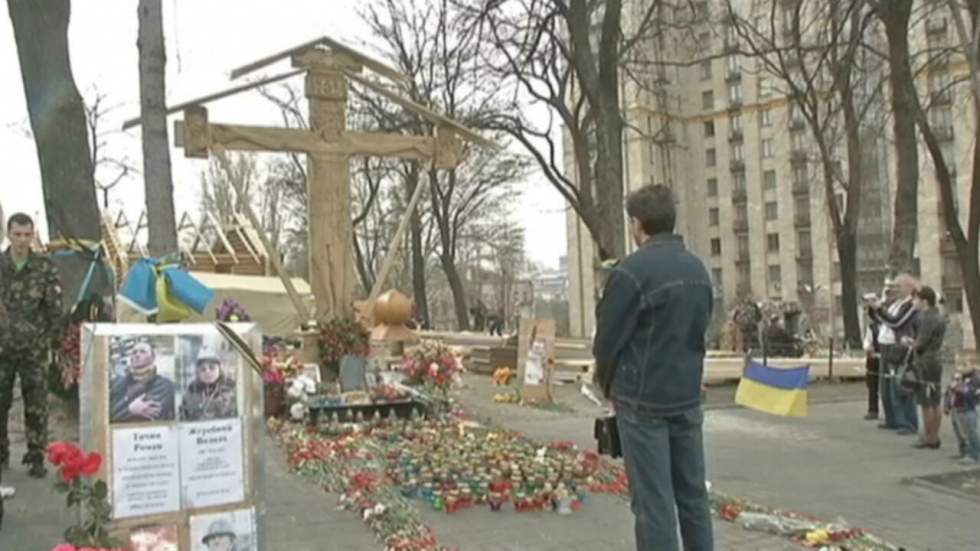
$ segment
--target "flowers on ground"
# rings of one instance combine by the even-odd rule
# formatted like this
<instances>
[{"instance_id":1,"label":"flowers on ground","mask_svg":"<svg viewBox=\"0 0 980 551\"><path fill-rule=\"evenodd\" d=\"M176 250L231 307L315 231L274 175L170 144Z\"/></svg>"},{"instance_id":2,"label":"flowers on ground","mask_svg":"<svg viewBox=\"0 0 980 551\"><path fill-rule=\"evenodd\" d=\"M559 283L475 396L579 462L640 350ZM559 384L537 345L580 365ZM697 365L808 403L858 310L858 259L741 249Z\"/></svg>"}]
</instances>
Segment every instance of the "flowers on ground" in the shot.
<instances>
[{"instance_id":1,"label":"flowers on ground","mask_svg":"<svg viewBox=\"0 0 980 551\"><path fill-rule=\"evenodd\" d=\"M405 356L400 366L409 384L423 384L446 392L452 383L459 377L461 370L460 362L451 349L439 341L433 340L423 340L418 346Z\"/></svg>"}]
</instances>

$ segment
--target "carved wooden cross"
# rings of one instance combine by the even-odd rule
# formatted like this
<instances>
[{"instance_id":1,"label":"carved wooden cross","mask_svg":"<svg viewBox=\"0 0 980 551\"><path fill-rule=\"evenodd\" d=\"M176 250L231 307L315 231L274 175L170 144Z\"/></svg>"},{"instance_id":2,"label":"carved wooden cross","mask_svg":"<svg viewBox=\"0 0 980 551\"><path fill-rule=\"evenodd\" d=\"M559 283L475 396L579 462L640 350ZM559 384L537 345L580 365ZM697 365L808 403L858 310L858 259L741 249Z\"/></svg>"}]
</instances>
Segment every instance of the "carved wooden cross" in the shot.
<instances>
[{"instance_id":1,"label":"carved wooden cross","mask_svg":"<svg viewBox=\"0 0 980 551\"><path fill-rule=\"evenodd\" d=\"M351 156L388 156L431 161L436 168L454 168L464 159L462 138L489 147L498 147L455 121L412 102L360 76L364 68L395 81L408 80L402 74L326 36L247 65L232 72L233 79L288 57L298 70L214 94L170 108L169 112L184 111L184 121L176 121L175 134L177 146L183 147L188 157L207 158L210 151L262 151L299 152L308 154L308 227L311 285L317 304L316 319L352 313L354 283L353 236L350 191L349 160ZM309 130L210 123L204 103L305 72L305 95L309 102ZM349 86L352 81L431 121L436 129L434 137L347 131L346 108Z\"/></svg>"}]
</instances>

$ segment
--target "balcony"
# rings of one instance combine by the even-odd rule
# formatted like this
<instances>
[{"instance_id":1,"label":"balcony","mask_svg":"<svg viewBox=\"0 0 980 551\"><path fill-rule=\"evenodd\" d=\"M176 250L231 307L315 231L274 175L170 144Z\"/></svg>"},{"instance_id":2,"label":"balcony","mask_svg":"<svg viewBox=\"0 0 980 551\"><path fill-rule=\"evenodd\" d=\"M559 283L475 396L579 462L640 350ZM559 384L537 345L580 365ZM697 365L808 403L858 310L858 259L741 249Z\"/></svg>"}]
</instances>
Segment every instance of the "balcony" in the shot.
<instances>
[{"instance_id":1,"label":"balcony","mask_svg":"<svg viewBox=\"0 0 980 551\"><path fill-rule=\"evenodd\" d=\"M954 138L954 131L952 125L941 125L933 127L933 132L938 140L942 142L952 141Z\"/></svg>"},{"instance_id":2,"label":"balcony","mask_svg":"<svg viewBox=\"0 0 980 551\"><path fill-rule=\"evenodd\" d=\"M943 89L945 90L940 90L931 92L930 96L931 100L931 106L946 106L951 104L952 102L951 92L947 89Z\"/></svg>"},{"instance_id":3,"label":"balcony","mask_svg":"<svg viewBox=\"0 0 980 551\"><path fill-rule=\"evenodd\" d=\"M738 129L732 129L729 134L729 141L736 143L741 143L744 138L742 130Z\"/></svg>"},{"instance_id":4,"label":"balcony","mask_svg":"<svg viewBox=\"0 0 980 551\"><path fill-rule=\"evenodd\" d=\"M739 50L739 44L737 40L732 38L726 38L723 43L723 54L736 54Z\"/></svg>"},{"instance_id":5,"label":"balcony","mask_svg":"<svg viewBox=\"0 0 980 551\"><path fill-rule=\"evenodd\" d=\"M742 78L742 74L740 69L732 69L727 71L725 79L726 83L731 84L735 83L740 82Z\"/></svg>"},{"instance_id":6,"label":"balcony","mask_svg":"<svg viewBox=\"0 0 980 551\"><path fill-rule=\"evenodd\" d=\"M926 33L931 36L945 34L947 31L947 23L945 18L941 17L932 17L927 19L926 24Z\"/></svg>"},{"instance_id":7,"label":"balcony","mask_svg":"<svg viewBox=\"0 0 980 551\"><path fill-rule=\"evenodd\" d=\"M750 255L746 252L740 252L735 260L736 265L740 265L742 266L750 264Z\"/></svg>"},{"instance_id":8,"label":"balcony","mask_svg":"<svg viewBox=\"0 0 980 551\"><path fill-rule=\"evenodd\" d=\"M790 155L790 159L792 164L804 164L808 161L808 156L806 152L802 149L792 149Z\"/></svg>"},{"instance_id":9,"label":"balcony","mask_svg":"<svg viewBox=\"0 0 980 551\"><path fill-rule=\"evenodd\" d=\"M745 203L747 200L747 193L746 189L742 188L737 188L732 190L732 200L734 204Z\"/></svg>"},{"instance_id":10,"label":"balcony","mask_svg":"<svg viewBox=\"0 0 980 551\"><path fill-rule=\"evenodd\" d=\"M809 182L805 181L794 181L792 185L792 193L797 196L802 195L809 195L810 191L810 186Z\"/></svg>"},{"instance_id":11,"label":"balcony","mask_svg":"<svg viewBox=\"0 0 980 551\"><path fill-rule=\"evenodd\" d=\"M742 160L732 160L730 164L730 168L731 172L736 173L741 173L745 172L745 162Z\"/></svg>"},{"instance_id":12,"label":"balcony","mask_svg":"<svg viewBox=\"0 0 980 551\"><path fill-rule=\"evenodd\" d=\"M796 228L801 228L810 227L811 223L811 218L809 213L796 213L794 216L794 224Z\"/></svg>"},{"instance_id":13,"label":"balcony","mask_svg":"<svg viewBox=\"0 0 980 551\"><path fill-rule=\"evenodd\" d=\"M743 103L741 98L734 98L730 99L727 110L730 112L735 112L741 110Z\"/></svg>"},{"instance_id":14,"label":"balcony","mask_svg":"<svg viewBox=\"0 0 980 551\"><path fill-rule=\"evenodd\" d=\"M813 252L811 248L801 248L798 252L797 256L797 260L804 261L812 261L813 257Z\"/></svg>"},{"instance_id":15,"label":"balcony","mask_svg":"<svg viewBox=\"0 0 980 551\"><path fill-rule=\"evenodd\" d=\"M789 129L794 132L802 131L806 129L806 124L803 118L795 117L790 120L789 125Z\"/></svg>"},{"instance_id":16,"label":"balcony","mask_svg":"<svg viewBox=\"0 0 980 551\"><path fill-rule=\"evenodd\" d=\"M654 78L654 84L658 87L664 87L668 86L671 82L669 78L665 72L663 73L658 73Z\"/></svg>"},{"instance_id":17,"label":"balcony","mask_svg":"<svg viewBox=\"0 0 980 551\"><path fill-rule=\"evenodd\" d=\"M748 232L749 228L749 223L747 219L736 219L733 223L733 228L736 233L744 233Z\"/></svg>"}]
</instances>

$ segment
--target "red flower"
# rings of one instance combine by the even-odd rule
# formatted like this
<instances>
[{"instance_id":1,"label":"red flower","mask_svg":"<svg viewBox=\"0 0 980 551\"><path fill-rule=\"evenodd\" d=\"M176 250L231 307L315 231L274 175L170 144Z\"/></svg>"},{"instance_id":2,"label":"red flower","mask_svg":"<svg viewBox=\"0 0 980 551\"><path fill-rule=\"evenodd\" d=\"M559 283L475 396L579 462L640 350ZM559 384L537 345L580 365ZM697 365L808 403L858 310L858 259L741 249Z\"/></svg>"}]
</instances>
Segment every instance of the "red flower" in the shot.
<instances>
[{"instance_id":1,"label":"red flower","mask_svg":"<svg viewBox=\"0 0 980 551\"><path fill-rule=\"evenodd\" d=\"M68 442L62 441L58 441L48 445L47 452L49 461L56 466L60 466L68 462L73 462L82 455L82 451L76 446Z\"/></svg>"},{"instance_id":2,"label":"red flower","mask_svg":"<svg viewBox=\"0 0 980 551\"><path fill-rule=\"evenodd\" d=\"M92 452L85 457L80 466L81 475L88 476L94 475L98 471L101 466L102 458L100 454L96 452Z\"/></svg>"}]
</instances>

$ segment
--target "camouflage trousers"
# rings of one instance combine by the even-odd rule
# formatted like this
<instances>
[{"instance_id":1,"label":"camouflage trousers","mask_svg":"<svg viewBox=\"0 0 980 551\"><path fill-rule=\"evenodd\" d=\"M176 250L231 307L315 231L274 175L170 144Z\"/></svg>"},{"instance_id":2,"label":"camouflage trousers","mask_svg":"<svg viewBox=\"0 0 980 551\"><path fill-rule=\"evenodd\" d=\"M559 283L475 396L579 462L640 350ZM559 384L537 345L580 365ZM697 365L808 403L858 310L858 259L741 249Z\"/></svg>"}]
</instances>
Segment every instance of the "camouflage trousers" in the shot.
<instances>
[{"instance_id":1,"label":"camouflage trousers","mask_svg":"<svg viewBox=\"0 0 980 551\"><path fill-rule=\"evenodd\" d=\"M25 431L28 451L24 458L25 463L43 462L48 436L48 406L47 367L48 352L46 348L40 347L38 349L0 353L0 460L9 461L8 417L12 404L15 379L19 375L24 409Z\"/></svg>"}]
</instances>

